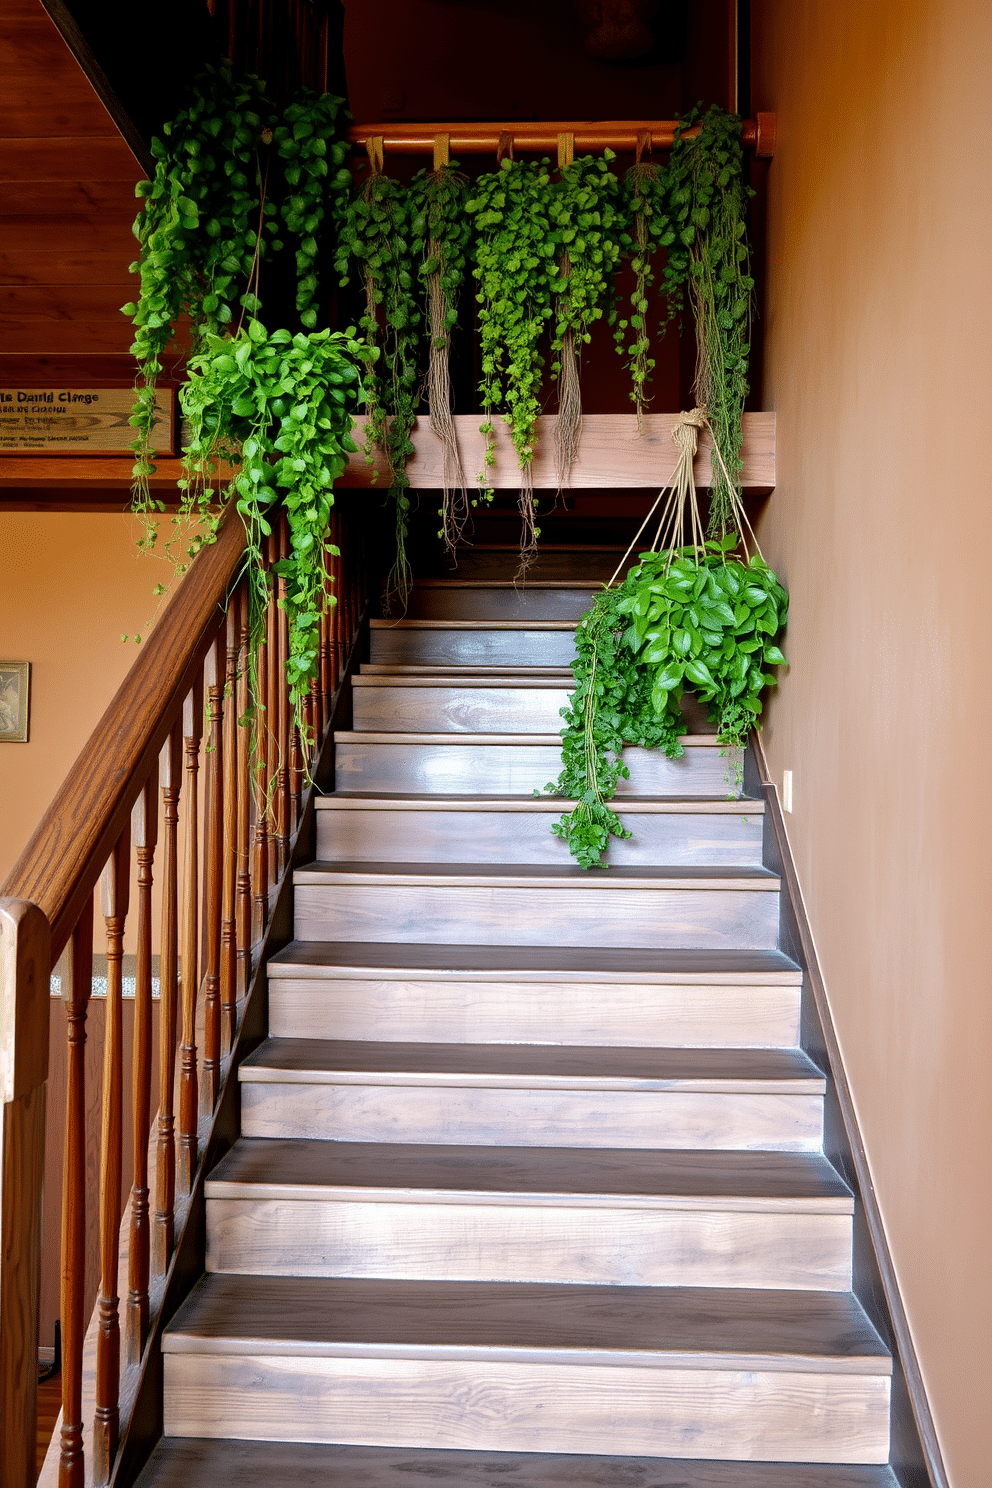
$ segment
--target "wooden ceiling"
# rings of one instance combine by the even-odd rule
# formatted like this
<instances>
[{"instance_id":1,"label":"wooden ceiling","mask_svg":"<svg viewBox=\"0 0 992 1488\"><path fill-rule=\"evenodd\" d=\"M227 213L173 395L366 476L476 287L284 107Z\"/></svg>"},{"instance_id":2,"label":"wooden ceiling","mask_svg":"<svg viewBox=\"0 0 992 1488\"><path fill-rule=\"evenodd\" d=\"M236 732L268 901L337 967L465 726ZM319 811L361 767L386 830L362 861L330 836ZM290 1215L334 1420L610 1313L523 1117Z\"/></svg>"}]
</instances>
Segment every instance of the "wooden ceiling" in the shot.
<instances>
[{"instance_id":1,"label":"wooden ceiling","mask_svg":"<svg viewBox=\"0 0 992 1488\"><path fill-rule=\"evenodd\" d=\"M5 0L0 12L0 289L0 384L64 381L86 386L133 382L130 323L120 312L120 306L135 296L137 283L127 270L138 249L131 230L136 211L134 187L145 173L39 0Z\"/></svg>"}]
</instances>

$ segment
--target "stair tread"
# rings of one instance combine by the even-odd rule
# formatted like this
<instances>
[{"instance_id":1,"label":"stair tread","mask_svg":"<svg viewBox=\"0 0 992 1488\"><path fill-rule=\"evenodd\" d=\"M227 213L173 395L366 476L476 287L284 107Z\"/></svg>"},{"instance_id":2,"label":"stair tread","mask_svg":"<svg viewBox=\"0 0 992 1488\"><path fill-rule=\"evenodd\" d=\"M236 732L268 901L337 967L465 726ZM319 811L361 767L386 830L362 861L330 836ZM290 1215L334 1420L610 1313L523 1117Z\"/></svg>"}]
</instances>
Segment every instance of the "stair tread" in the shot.
<instances>
[{"instance_id":1,"label":"stair tread","mask_svg":"<svg viewBox=\"0 0 992 1488\"><path fill-rule=\"evenodd\" d=\"M352 678L353 685L362 688L396 687L426 689L459 687L480 689L517 689L559 691L573 681L569 672L560 677L540 676L493 677L480 672L477 676L451 678L432 673L415 676L395 676L379 674L360 674Z\"/></svg>"},{"instance_id":2,"label":"stair tread","mask_svg":"<svg viewBox=\"0 0 992 1488\"><path fill-rule=\"evenodd\" d=\"M273 1353L314 1356L336 1354L448 1358L526 1359L564 1363L632 1363L705 1368L819 1370L884 1376L891 1373L892 1357L856 1299L850 1293L515 1282L413 1281L377 1278L271 1277L215 1272L203 1278L179 1309L163 1336L164 1352Z\"/></svg>"},{"instance_id":3,"label":"stair tread","mask_svg":"<svg viewBox=\"0 0 992 1488\"><path fill-rule=\"evenodd\" d=\"M415 1194L420 1198L492 1200L534 1199L599 1201L606 1204L677 1200L677 1206L780 1209L801 1206L819 1213L853 1213L852 1191L824 1156L812 1153L530 1148L327 1142L293 1138L240 1138L205 1181L207 1198L309 1198L318 1190Z\"/></svg>"},{"instance_id":4,"label":"stair tread","mask_svg":"<svg viewBox=\"0 0 992 1488\"><path fill-rule=\"evenodd\" d=\"M531 620L493 619L401 619L374 618L369 621L372 630L399 630L515 631L541 632L550 631L574 631L580 622L576 620L535 619Z\"/></svg>"},{"instance_id":5,"label":"stair tread","mask_svg":"<svg viewBox=\"0 0 992 1488\"><path fill-rule=\"evenodd\" d=\"M432 733L360 731L334 731L335 743L381 744L406 746L421 744L488 745L549 747L561 748L561 733L494 733L464 733L452 732ZM699 748L716 749L725 753L724 746L718 744L715 734L688 734L681 736L679 743L686 749ZM631 744L629 748L641 747Z\"/></svg>"},{"instance_id":6,"label":"stair tread","mask_svg":"<svg viewBox=\"0 0 992 1488\"><path fill-rule=\"evenodd\" d=\"M429 797L414 793L338 791L315 798L316 810L382 809L413 810L432 812L441 810L514 811L535 811L556 814L570 809L576 803L568 798L513 794L498 796L484 796L469 794L433 794ZM621 815L644 814L677 814L764 815L765 801L748 798L738 798L694 796L639 796L618 802L618 810Z\"/></svg>"},{"instance_id":7,"label":"stair tread","mask_svg":"<svg viewBox=\"0 0 992 1488\"><path fill-rule=\"evenodd\" d=\"M443 886L454 886L460 879L476 887L563 888L621 890L625 888L663 889L667 888L732 889L776 893L780 885L779 876L759 866L681 865L669 867L614 865L596 874L575 865L425 862L409 863L340 860L335 862L318 861L297 869L294 874L295 885L319 885L378 882L425 885L433 880Z\"/></svg>"},{"instance_id":8,"label":"stair tread","mask_svg":"<svg viewBox=\"0 0 992 1488\"><path fill-rule=\"evenodd\" d=\"M160 1440L140 1480L137 1488L291 1488L307 1483L338 1483L357 1488L434 1488L441 1482L455 1488L899 1488L889 1467L778 1463L765 1464L612 1456L448 1450L173 1437Z\"/></svg>"},{"instance_id":9,"label":"stair tread","mask_svg":"<svg viewBox=\"0 0 992 1488\"><path fill-rule=\"evenodd\" d=\"M769 983L795 985L802 983L802 970L780 950L749 950L539 947L414 943L307 941L295 940L280 950L267 963L268 977L359 975L363 972L394 973L398 979L423 975L502 977L562 981L608 977L612 981L731 981L736 984Z\"/></svg>"},{"instance_id":10,"label":"stair tread","mask_svg":"<svg viewBox=\"0 0 992 1488\"><path fill-rule=\"evenodd\" d=\"M677 1089L816 1094L825 1088L823 1074L804 1052L798 1049L648 1048L613 1046L512 1045L320 1040L298 1038L269 1039L252 1052L240 1066L241 1081L316 1083L410 1083L521 1087L524 1082L536 1088Z\"/></svg>"},{"instance_id":11,"label":"stair tread","mask_svg":"<svg viewBox=\"0 0 992 1488\"><path fill-rule=\"evenodd\" d=\"M446 680L450 679L495 677L510 680L517 675L527 679L573 682L573 671L567 666L514 664L510 665L471 663L434 663L364 662L360 668L359 676L410 676L418 679L433 676Z\"/></svg>"}]
</instances>

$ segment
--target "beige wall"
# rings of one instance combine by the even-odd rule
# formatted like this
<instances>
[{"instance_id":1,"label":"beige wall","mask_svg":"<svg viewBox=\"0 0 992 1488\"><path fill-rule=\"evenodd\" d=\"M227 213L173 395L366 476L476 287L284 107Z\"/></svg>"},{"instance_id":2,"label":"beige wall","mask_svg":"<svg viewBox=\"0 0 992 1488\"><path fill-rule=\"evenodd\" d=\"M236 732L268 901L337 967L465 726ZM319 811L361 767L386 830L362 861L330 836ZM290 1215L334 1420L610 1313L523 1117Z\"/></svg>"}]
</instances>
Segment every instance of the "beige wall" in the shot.
<instances>
[{"instance_id":1,"label":"beige wall","mask_svg":"<svg viewBox=\"0 0 992 1488\"><path fill-rule=\"evenodd\" d=\"M134 542L140 532L133 517L106 513L0 513L0 659L32 662L29 743L0 743L0 882L13 865L42 814L138 654L135 645L121 643L121 634L144 634L160 603L152 591L159 582L168 582L172 569L164 560L140 557Z\"/></svg>"},{"instance_id":2,"label":"beige wall","mask_svg":"<svg viewBox=\"0 0 992 1488\"><path fill-rule=\"evenodd\" d=\"M794 770L794 813L787 821L897 1271L954 1488L986 1488L992 1478L990 1224L992 823L992 581L988 553L992 398L992 5L971 0L754 0L755 108L778 112L780 141L770 168L765 406L778 410L779 484L759 527L762 546L791 589L792 616L785 648L792 666L770 711L764 740L773 777Z\"/></svg>"}]
</instances>

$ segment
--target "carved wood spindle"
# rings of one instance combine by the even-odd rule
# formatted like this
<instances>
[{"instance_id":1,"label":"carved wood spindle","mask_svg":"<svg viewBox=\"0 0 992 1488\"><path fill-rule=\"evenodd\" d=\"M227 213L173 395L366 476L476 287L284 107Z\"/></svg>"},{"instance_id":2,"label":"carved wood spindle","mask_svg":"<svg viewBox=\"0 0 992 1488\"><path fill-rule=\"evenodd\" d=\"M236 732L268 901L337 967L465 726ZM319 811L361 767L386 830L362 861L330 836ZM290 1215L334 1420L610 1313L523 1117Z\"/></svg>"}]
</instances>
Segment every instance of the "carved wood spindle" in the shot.
<instances>
[{"instance_id":1,"label":"carved wood spindle","mask_svg":"<svg viewBox=\"0 0 992 1488\"><path fill-rule=\"evenodd\" d=\"M291 711L286 665L289 653L289 620L287 612L281 605L276 605L278 648L277 718L278 722L279 760L276 812L279 836L279 865L281 874L288 862L291 827L292 792L291 787L292 740ZM288 522L281 512L277 532L279 557L284 560L289 554ZM275 592L284 599L286 591L286 581L278 578Z\"/></svg>"},{"instance_id":2,"label":"carved wood spindle","mask_svg":"<svg viewBox=\"0 0 992 1488\"><path fill-rule=\"evenodd\" d=\"M267 915L270 864L273 848L269 832L269 803L268 798L269 764L271 755L269 721L269 620L267 607L257 657L256 686L254 790L253 797L255 815L253 883L253 941L259 940L263 934Z\"/></svg>"},{"instance_id":3,"label":"carved wood spindle","mask_svg":"<svg viewBox=\"0 0 992 1488\"><path fill-rule=\"evenodd\" d=\"M130 827L121 834L104 871L102 883L102 906L107 938L107 976L99 1203L100 1292L97 1304L96 1374L96 1400L93 1436L93 1481L99 1484L108 1482L118 1443L120 1360L119 1298L117 1294L121 1188L123 1117L123 1040L122 1017L123 981L123 938L129 898L130 870Z\"/></svg>"},{"instance_id":4,"label":"carved wood spindle","mask_svg":"<svg viewBox=\"0 0 992 1488\"><path fill-rule=\"evenodd\" d=\"M186 825L183 884L181 980L181 1026L179 1101L179 1138L177 1156L177 1181L180 1194L190 1194L197 1161L198 1080L197 1075L196 1012L199 976L199 854L198 831L198 774L203 715L203 679L199 676L184 703L183 730L185 758L185 815Z\"/></svg>"},{"instance_id":5,"label":"carved wood spindle","mask_svg":"<svg viewBox=\"0 0 992 1488\"><path fill-rule=\"evenodd\" d=\"M138 902L132 1088L134 1175L131 1197L129 1251L129 1290L125 1316L125 1357L128 1364L139 1361L148 1330L150 1252L149 1229L148 1150L150 1123L152 1040L152 905L153 865L158 832L157 779L153 776L147 781L132 812L132 834L136 853Z\"/></svg>"},{"instance_id":6,"label":"carved wood spindle","mask_svg":"<svg viewBox=\"0 0 992 1488\"><path fill-rule=\"evenodd\" d=\"M237 994L242 999L247 995L250 970L251 923L250 813L251 809L250 754L250 727L242 722L249 710L248 659L248 598L246 586L242 585L238 599L240 644L236 690L237 802L236 934L238 967Z\"/></svg>"},{"instance_id":7,"label":"carved wood spindle","mask_svg":"<svg viewBox=\"0 0 992 1488\"><path fill-rule=\"evenodd\" d=\"M340 514L335 513L332 522L332 549L331 558L332 592L335 602L331 613L332 631L332 651L331 684L332 694L337 692L341 674L341 658L343 647L341 632L343 613L343 601L342 566L340 553L341 533L342 526Z\"/></svg>"},{"instance_id":8,"label":"carved wood spindle","mask_svg":"<svg viewBox=\"0 0 992 1488\"><path fill-rule=\"evenodd\" d=\"M174 1239L175 1173L175 1132L174 1105L178 988L178 830L183 740L181 723L177 723L161 751L159 773L163 810L162 901L161 906L159 1032L159 1105L156 1148L156 1195L152 1234L153 1265L156 1275L164 1275L171 1257Z\"/></svg>"},{"instance_id":9,"label":"carved wood spindle","mask_svg":"<svg viewBox=\"0 0 992 1488\"><path fill-rule=\"evenodd\" d=\"M237 687L240 643L240 622L238 601L233 600L229 606L227 620L225 695L225 713L223 721L223 817L222 850L223 857L220 950L221 1054L228 1054L233 1044L237 1005L236 883L238 863L237 819L238 803L237 737L238 729Z\"/></svg>"},{"instance_id":10,"label":"carved wood spindle","mask_svg":"<svg viewBox=\"0 0 992 1488\"><path fill-rule=\"evenodd\" d=\"M221 925L223 873L223 746L224 691L226 678L226 636L221 630L207 654L205 671L206 683L208 740L206 753L204 873L203 878L203 907L205 940L204 1015L204 1055L199 1094L202 1111L208 1117L212 1113L219 1093L221 1032L220 996Z\"/></svg>"},{"instance_id":11,"label":"carved wood spindle","mask_svg":"<svg viewBox=\"0 0 992 1488\"><path fill-rule=\"evenodd\" d=\"M66 1122L61 1227L61 1313L63 1358L62 1373L62 1423L60 1437L59 1488L84 1488L84 1466L82 1414L82 1363L86 1300L85 1289L86 1249L86 1125L85 1052L87 1011L92 987L93 901L90 897L72 934L70 969L64 996L67 1021L67 1063Z\"/></svg>"},{"instance_id":12,"label":"carved wood spindle","mask_svg":"<svg viewBox=\"0 0 992 1488\"><path fill-rule=\"evenodd\" d=\"M325 549L325 567L326 573L324 589L325 601L320 626L319 669L319 685L322 722L329 720L330 701L332 688L330 676L332 664L333 639L332 628L332 594L331 561L329 552Z\"/></svg>"},{"instance_id":13,"label":"carved wood spindle","mask_svg":"<svg viewBox=\"0 0 992 1488\"><path fill-rule=\"evenodd\" d=\"M265 784L265 796L268 812L269 856L269 870L268 887L273 886L279 878L283 864L281 853L282 842L278 819L280 755L279 704L280 687L279 626L277 602L279 583L276 576L272 574L272 585L266 613L267 659L267 709L266 724L267 746L267 776ZM268 539L268 568L278 559L278 534L273 530ZM266 899L266 919L269 904Z\"/></svg>"}]
</instances>

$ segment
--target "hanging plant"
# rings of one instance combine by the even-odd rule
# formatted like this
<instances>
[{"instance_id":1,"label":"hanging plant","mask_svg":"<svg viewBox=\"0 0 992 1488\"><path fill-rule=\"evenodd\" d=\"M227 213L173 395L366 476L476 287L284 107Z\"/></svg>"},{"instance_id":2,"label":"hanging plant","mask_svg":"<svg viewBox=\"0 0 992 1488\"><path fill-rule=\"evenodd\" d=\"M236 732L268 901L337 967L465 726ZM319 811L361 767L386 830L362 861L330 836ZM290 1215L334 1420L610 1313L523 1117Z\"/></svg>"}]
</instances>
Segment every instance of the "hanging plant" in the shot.
<instances>
[{"instance_id":1,"label":"hanging plant","mask_svg":"<svg viewBox=\"0 0 992 1488\"><path fill-rule=\"evenodd\" d=\"M342 225L335 261L343 286L355 272L360 276L366 303L358 324L365 344L362 395L368 417L366 429L366 457L371 465L377 448L386 458L395 513L396 557L386 583L387 602L395 595L404 609L413 579L406 551L410 503L406 465L413 448L410 437L418 405L418 359L421 318L415 290L416 262L412 244L411 196L399 183L374 168L351 203Z\"/></svg>"},{"instance_id":2,"label":"hanging plant","mask_svg":"<svg viewBox=\"0 0 992 1488\"><path fill-rule=\"evenodd\" d=\"M186 510L207 515L215 530L220 518L215 509L234 499L247 533L246 567L250 602L250 666L263 631L265 609L274 572L286 581L280 603L289 616L288 680L299 727L303 727L302 702L319 668L319 624L328 604L336 602L328 592L325 540L333 501L333 484L356 447L351 438L352 412L360 381L356 363L362 349L352 333L268 331L254 318L232 338L208 334L204 347L189 360L189 379L179 396L190 429L184 454L185 479L180 483ZM270 535L275 511L281 506L286 511L290 545L289 556L267 569L264 539ZM221 460L239 467L223 491L212 483Z\"/></svg>"},{"instance_id":3,"label":"hanging plant","mask_svg":"<svg viewBox=\"0 0 992 1488\"><path fill-rule=\"evenodd\" d=\"M559 411L556 429L558 483L567 484L577 449L582 413L579 359L581 348L591 341L591 325L611 310L614 277L622 252L625 234L620 204L620 183L608 164L616 157L608 148L601 157L585 156L566 164L550 200L550 219L561 247L560 274L553 287L557 293L551 373L559 381Z\"/></svg>"},{"instance_id":4,"label":"hanging plant","mask_svg":"<svg viewBox=\"0 0 992 1488\"><path fill-rule=\"evenodd\" d=\"M750 276L746 229L747 201L753 193L744 181L740 118L714 106L702 115L696 108L680 122L668 165L669 203L677 238L689 255L688 281L693 304L697 343L697 364L694 392L697 404L705 408L725 464L713 467L708 534L718 538L733 526L736 490L741 469L741 421L748 388L748 365L754 279ZM699 121L699 135L687 138L684 130Z\"/></svg>"},{"instance_id":5,"label":"hanging plant","mask_svg":"<svg viewBox=\"0 0 992 1488\"><path fill-rule=\"evenodd\" d=\"M494 413L501 408L511 433L521 475L520 507L523 524L520 573L525 574L536 552L537 529L535 523L532 468L544 364L539 343L553 315L555 287L559 283L557 258L559 245L551 222L548 162L519 162L503 159L498 171L479 178L465 207L474 219L477 242L474 274L478 284L480 354L482 375L480 392L486 419L480 429L486 436L486 472L495 463ZM485 497L493 496L484 471L479 478Z\"/></svg>"},{"instance_id":6,"label":"hanging plant","mask_svg":"<svg viewBox=\"0 0 992 1488\"><path fill-rule=\"evenodd\" d=\"M663 748L671 759L684 754L681 738L687 731L680 704L688 686L708 708L718 742L728 750L741 750L762 709L761 690L777 680L770 669L786 660L776 642L787 616L788 595L757 551L750 559L733 556L747 519L736 500L731 512L735 529L719 540L704 540L691 475L697 440L693 429L706 425L706 414L696 409L676 426L680 455L672 485L663 490L640 531L668 493L654 546L615 588L627 555L576 630L575 690L563 715L562 774L546 789L578 803L552 827L582 867L600 866L611 836L629 837L616 812L609 805L619 779L629 777L621 755L626 744Z\"/></svg>"},{"instance_id":7,"label":"hanging plant","mask_svg":"<svg viewBox=\"0 0 992 1488\"><path fill-rule=\"evenodd\" d=\"M638 159L628 172L624 184L626 215L631 226L627 246L635 279L628 316L618 320L614 336L617 351L623 357L632 382L631 399L635 405L639 430L643 430L643 417L649 400L647 388L656 362L650 353L652 344L648 321L650 298L657 279L655 258L660 248L667 251L660 287L664 307L659 332L662 336L681 305L683 287L688 277L689 257L687 247L677 239L669 199L669 176L653 162Z\"/></svg>"},{"instance_id":8,"label":"hanging plant","mask_svg":"<svg viewBox=\"0 0 992 1488\"><path fill-rule=\"evenodd\" d=\"M413 247L425 293L425 324L428 340L427 395L430 426L443 448L442 539L452 553L462 537L470 513L466 481L454 428L450 365L451 335L457 323L459 297L468 272L471 222L465 210L467 179L458 171L456 162L418 173L411 186Z\"/></svg>"},{"instance_id":9,"label":"hanging plant","mask_svg":"<svg viewBox=\"0 0 992 1488\"><path fill-rule=\"evenodd\" d=\"M304 328L315 329L318 319L319 256L321 231L329 214L334 230L334 241L338 238L352 190L352 175L347 166L349 147L342 131L346 117L342 100L330 94L320 95L310 90L301 90L283 112L283 121L272 132L286 188L280 207L280 216L285 229L295 242L296 276L295 307Z\"/></svg>"}]
</instances>

